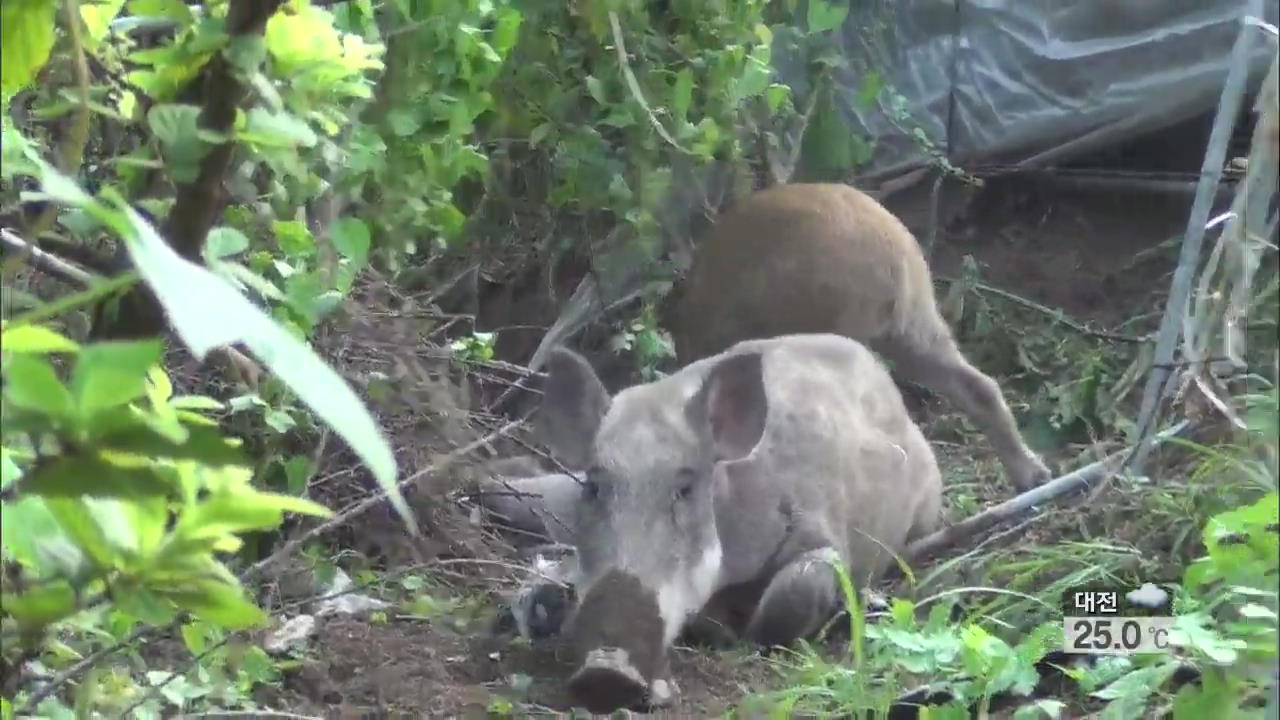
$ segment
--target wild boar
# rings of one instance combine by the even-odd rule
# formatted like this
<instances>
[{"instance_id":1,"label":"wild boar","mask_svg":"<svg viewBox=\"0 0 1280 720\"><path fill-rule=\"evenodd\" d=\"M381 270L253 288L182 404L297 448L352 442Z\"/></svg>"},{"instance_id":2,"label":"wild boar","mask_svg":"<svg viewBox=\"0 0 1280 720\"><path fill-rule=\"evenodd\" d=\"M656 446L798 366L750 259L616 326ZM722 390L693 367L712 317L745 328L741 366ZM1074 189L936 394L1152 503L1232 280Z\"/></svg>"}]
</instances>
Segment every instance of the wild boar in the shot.
<instances>
[{"instance_id":1,"label":"wild boar","mask_svg":"<svg viewBox=\"0 0 1280 720\"><path fill-rule=\"evenodd\" d=\"M1022 490L1044 483L1052 475L1040 457L1026 446L997 383L969 363L958 348L950 329L938 310L930 271L915 239L903 223L871 197L849 186L837 184L788 184L757 192L723 212L697 246L689 273L664 308L662 319L672 333L677 357L683 364L716 354L741 341L797 333L835 333L861 341L888 360L899 376L937 391L965 413L985 432L1011 481Z\"/></svg>"},{"instance_id":2,"label":"wild boar","mask_svg":"<svg viewBox=\"0 0 1280 720\"><path fill-rule=\"evenodd\" d=\"M568 613L566 628L579 663L567 686L577 702L596 714L658 701L671 692L666 653L685 625L715 597L749 611L725 620L738 636L763 645L783 645L816 632L841 606L835 562L845 566L859 587L875 578L912 538L931 532L940 520L941 482L935 455L909 414L885 367L864 345L840 335L788 335L738 343L723 353L694 362L671 376L623 390L611 398L588 362L563 347L552 354L537 422L544 441L567 466L586 469L565 520L576 553L573 582L579 602Z\"/></svg>"}]
</instances>

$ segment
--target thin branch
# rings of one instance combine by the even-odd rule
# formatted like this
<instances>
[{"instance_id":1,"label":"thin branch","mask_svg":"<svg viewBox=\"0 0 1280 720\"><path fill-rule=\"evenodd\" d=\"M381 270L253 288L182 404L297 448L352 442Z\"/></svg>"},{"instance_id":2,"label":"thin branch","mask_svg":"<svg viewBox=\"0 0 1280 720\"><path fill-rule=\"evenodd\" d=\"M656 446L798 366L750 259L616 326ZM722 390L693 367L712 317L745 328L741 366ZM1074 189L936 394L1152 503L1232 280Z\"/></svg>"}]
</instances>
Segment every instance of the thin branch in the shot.
<instances>
[{"instance_id":1,"label":"thin branch","mask_svg":"<svg viewBox=\"0 0 1280 720\"><path fill-rule=\"evenodd\" d=\"M95 281L91 274L67 261L40 249L24 240L8 229L0 228L0 240L5 245L23 254L25 260L29 262L32 266L69 283L84 287L91 286Z\"/></svg>"},{"instance_id":2,"label":"thin branch","mask_svg":"<svg viewBox=\"0 0 1280 720\"><path fill-rule=\"evenodd\" d=\"M74 176L79 170L88 141L90 125L89 96L90 78L88 67L84 53L78 0L64 0L63 9L70 42L73 68L79 102L71 119L69 129L59 148L57 167L65 175ZM29 236L35 238L47 232L55 221L58 205L49 202L28 229Z\"/></svg>"},{"instance_id":3,"label":"thin branch","mask_svg":"<svg viewBox=\"0 0 1280 720\"><path fill-rule=\"evenodd\" d=\"M998 524L1016 519L1037 506L1056 499L1070 492L1090 489L1108 480L1123 469L1124 461L1131 453L1131 448L1110 454L1105 458L1080 468L948 527L911 542L903 556L915 560L974 536ZM1191 426L1189 422L1184 421L1152 438L1152 443L1159 443L1187 432Z\"/></svg>"},{"instance_id":4,"label":"thin branch","mask_svg":"<svg viewBox=\"0 0 1280 720\"><path fill-rule=\"evenodd\" d=\"M337 527L344 525L384 501L387 495L386 490L380 490L298 536L290 539L272 554L249 567L241 576L241 582L253 579L276 562L292 553L305 543ZM446 467L454 461L495 440L508 434L526 421L522 418L509 422L497 430L448 453L441 459L399 481L398 486L403 489L415 483L422 477Z\"/></svg>"},{"instance_id":5,"label":"thin branch","mask_svg":"<svg viewBox=\"0 0 1280 720\"><path fill-rule=\"evenodd\" d=\"M682 146L668 133L666 129L658 119L644 97L638 82L631 69L626 50L619 19L615 11L609 11L608 15L615 46L617 56L624 78L633 97L644 111L658 134L673 147L683 153L690 155L695 154Z\"/></svg>"},{"instance_id":6,"label":"thin branch","mask_svg":"<svg viewBox=\"0 0 1280 720\"><path fill-rule=\"evenodd\" d=\"M84 305L134 283L138 280L137 272L130 272L105 280L37 247L7 229L0 228L0 242L24 254L31 265L66 282L86 288L81 292L70 295L9 322L18 324L56 315L67 310ZM262 371L255 362L233 347L224 347L210 356L232 379L243 383L256 390Z\"/></svg>"}]
</instances>

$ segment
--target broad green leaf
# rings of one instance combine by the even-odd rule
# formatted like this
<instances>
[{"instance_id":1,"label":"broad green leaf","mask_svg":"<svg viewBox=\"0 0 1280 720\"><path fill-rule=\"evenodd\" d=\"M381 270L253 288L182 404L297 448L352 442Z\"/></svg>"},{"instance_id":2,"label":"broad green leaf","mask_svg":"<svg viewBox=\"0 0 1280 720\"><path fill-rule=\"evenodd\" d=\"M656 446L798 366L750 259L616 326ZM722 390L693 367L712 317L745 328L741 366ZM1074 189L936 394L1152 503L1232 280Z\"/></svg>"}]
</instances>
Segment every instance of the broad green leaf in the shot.
<instances>
[{"instance_id":1,"label":"broad green leaf","mask_svg":"<svg viewBox=\"0 0 1280 720\"><path fill-rule=\"evenodd\" d=\"M178 21L183 28L195 21L189 6L182 0L129 0L127 7L129 14L133 16L165 17Z\"/></svg>"},{"instance_id":2,"label":"broad green leaf","mask_svg":"<svg viewBox=\"0 0 1280 720\"><path fill-rule=\"evenodd\" d=\"M163 351L162 341L157 340L100 342L85 347L78 357L70 383L77 407L82 417L86 419L103 410L128 403L145 395L147 374L150 367L160 361Z\"/></svg>"},{"instance_id":3,"label":"broad green leaf","mask_svg":"<svg viewBox=\"0 0 1280 720\"><path fill-rule=\"evenodd\" d=\"M64 582L56 582L34 586L21 593L0 593L0 607L22 625L38 627L50 624L66 617L76 612L76 596L70 585Z\"/></svg>"},{"instance_id":4,"label":"broad green leaf","mask_svg":"<svg viewBox=\"0 0 1280 720\"><path fill-rule=\"evenodd\" d=\"M309 480L314 472L311 460L306 455L296 455L281 463L286 479L286 487L291 495L299 497L305 496Z\"/></svg>"},{"instance_id":5,"label":"broad green leaf","mask_svg":"<svg viewBox=\"0 0 1280 720\"><path fill-rule=\"evenodd\" d=\"M7 98L31 82L47 61L55 39L55 11L59 4L52 0L4 0L0 8L0 91Z\"/></svg>"},{"instance_id":6,"label":"broad green leaf","mask_svg":"<svg viewBox=\"0 0 1280 720\"><path fill-rule=\"evenodd\" d=\"M24 492L46 497L118 497L135 498L143 496L165 494L173 489L147 465L131 466L118 464L101 457L77 456L63 456L37 469L23 487Z\"/></svg>"},{"instance_id":7,"label":"broad green leaf","mask_svg":"<svg viewBox=\"0 0 1280 720\"><path fill-rule=\"evenodd\" d=\"M523 16L518 10L509 7L499 8L496 14L496 21L492 32L491 47L500 55L505 56L509 50L515 46L518 39Z\"/></svg>"},{"instance_id":8,"label":"broad green leaf","mask_svg":"<svg viewBox=\"0 0 1280 720\"><path fill-rule=\"evenodd\" d=\"M105 434L96 438L97 446L107 450L160 460L193 460L212 467L246 464L240 439L224 437L216 427L198 426L186 426L186 438L184 442L176 442L146 426L136 426Z\"/></svg>"},{"instance_id":9,"label":"broad green leaf","mask_svg":"<svg viewBox=\"0 0 1280 720\"><path fill-rule=\"evenodd\" d=\"M353 260L360 266L364 266L367 262L371 243L370 231L363 221L357 218L342 218L333 223L331 230L331 236L334 247L342 255Z\"/></svg>"},{"instance_id":10,"label":"broad green leaf","mask_svg":"<svg viewBox=\"0 0 1280 720\"><path fill-rule=\"evenodd\" d=\"M97 517L102 514L100 509L90 509L89 504L93 502L90 498L71 498L49 497L44 499L45 506L63 530L90 559L96 567L104 570L113 568L118 564L117 547L108 541L108 536L100 525Z\"/></svg>"},{"instance_id":11,"label":"broad green leaf","mask_svg":"<svg viewBox=\"0 0 1280 720\"><path fill-rule=\"evenodd\" d=\"M42 412L54 418L70 418L74 411L74 403L71 393L58 378L52 366L42 358L30 355L16 355L6 360L1 370L5 378L4 395L14 406Z\"/></svg>"},{"instance_id":12,"label":"broad green leaf","mask_svg":"<svg viewBox=\"0 0 1280 720\"><path fill-rule=\"evenodd\" d=\"M193 181L198 176L198 163L209 146L202 140L198 125L199 106L185 104L156 104L147 114L148 124L156 138L160 140L165 150L166 158L176 181L184 183Z\"/></svg>"},{"instance_id":13,"label":"broad green leaf","mask_svg":"<svg viewBox=\"0 0 1280 720\"><path fill-rule=\"evenodd\" d=\"M148 367L146 383L148 398L154 407L166 406L173 393L173 386L167 374L159 364Z\"/></svg>"},{"instance_id":14,"label":"broad green leaf","mask_svg":"<svg viewBox=\"0 0 1280 720\"><path fill-rule=\"evenodd\" d=\"M288 148L297 147L313 147L318 139L313 130L302 120L284 111L273 112L262 107L254 107L249 111L245 129L237 134L237 139L262 146Z\"/></svg>"},{"instance_id":15,"label":"broad green leaf","mask_svg":"<svg viewBox=\"0 0 1280 720\"><path fill-rule=\"evenodd\" d=\"M15 501L0 504L0 542L7 556L24 565L36 568L38 576L47 577L51 568L40 567L35 551L35 542L40 539L61 536L61 529L42 498L35 496L21 496Z\"/></svg>"},{"instance_id":16,"label":"broad green leaf","mask_svg":"<svg viewBox=\"0 0 1280 720\"><path fill-rule=\"evenodd\" d=\"M220 226L211 229L207 236L203 253L205 261L216 260L221 260L227 257L243 252L249 248L251 242L244 234L235 228Z\"/></svg>"},{"instance_id":17,"label":"broad green leaf","mask_svg":"<svg viewBox=\"0 0 1280 720\"><path fill-rule=\"evenodd\" d=\"M0 330L0 351L8 353L20 353L43 354L79 351L79 345L57 332L44 326L26 324L17 326L7 326Z\"/></svg>"},{"instance_id":18,"label":"broad green leaf","mask_svg":"<svg viewBox=\"0 0 1280 720\"><path fill-rule=\"evenodd\" d=\"M305 224L299 221L276 221L273 226L276 238L282 252L288 257L304 257L312 255L315 251L315 241Z\"/></svg>"},{"instance_id":19,"label":"broad green leaf","mask_svg":"<svg viewBox=\"0 0 1280 720\"><path fill-rule=\"evenodd\" d=\"M154 588L158 593L168 598L181 608L188 610L200 618L230 630L249 628L263 624L267 618L266 614L246 598L243 589L237 585L211 580L199 579L178 588Z\"/></svg>"},{"instance_id":20,"label":"broad green leaf","mask_svg":"<svg viewBox=\"0 0 1280 720\"><path fill-rule=\"evenodd\" d=\"M822 33L837 28L843 23L849 12L849 4L830 0L808 0L807 25L809 33Z\"/></svg>"},{"instance_id":21,"label":"broad green leaf","mask_svg":"<svg viewBox=\"0 0 1280 720\"><path fill-rule=\"evenodd\" d=\"M883 87L883 81L881 76L876 70L871 70L864 75L854 102L858 108L865 110L869 109L873 107L880 92Z\"/></svg>"},{"instance_id":22,"label":"broad green leaf","mask_svg":"<svg viewBox=\"0 0 1280 720\"><path fill-rule=\"evenodd\" d=\"M242 82L246 80L252 83L252 78L257 74L267 55L265 43L261 36L251 33L231 37L223 53L225 57L241 77Z\"/></svg>"},{"instance_id":23,"label":"broad green leaf","mask_svg":"<svg viewBox=\"0 0 1280 720\"><path fill-rule=\"evenodd\" d=\"M599 79L592 75L588 75L585 80L588 91L591 97L599 104L603 106L608 105L608 99L603 84Z\"/></svg>"},{"instance_id":24,"label":"broad green leaf","mask_svg":"<svg viewBox=\"0 0 1280 720\"><path fill-rule=\"evenodd\" d=\"M693 74L689 67L684 67L677 73L670 106L670 110L674 118L680 121L687 120L688 111L692 103L693 83Z\"/></svg>"},{"instance_id":25,"label":"broad green leaf","mask_svg":"<svg viewBox=\"0 0 1280 720\"><path fill-rule=\"evenodd\" d=\"M181 625L180 632L181 636L186 647L192 654L197 656L204 652L204 650L207 645L205 627L204 623L194 622L189 622Z\"/></svg>"},{"instance_id":26,"label":"broad green leaf","mask_svg":"<svg viewBox=\"0 0 1280 720\"><path fill-rule=\"evenodd\" d=\"M22 476L22 471L13 457L14 453L7 448L0 447L0 489L2 489L18 479Z\"/></svg>"},{"instance_id":27,"label":"broad green leaf","mask_svg":"<svg viewBox=\"0 0 1280 720\"><path fill-rule=\"evenodd\" d=\"M777 112L784 102L790 95L790 87L782 84L772 84L765 90L764 95L768 107L771 113Z\"/></svg>"},{"instance_id":28,"label":"broad green leaf","mask_svg":"<svg viewBox=\"0 0 1280 720\"><path fill-rule=\"evenodd\" d=\"M113 595L118 609L148 624L156 626L162 626L172 621L176 613L172 605L148 588L144 587L133 587L127 592L122 593L118 592Z\"/></svg>"},{"instance_id":29,"label":"broad green leaf","mask_svg":"<svg viewBox=\"0 0 1280 720\"><path fill-rule=\"evenodd\" d=\"M94 52L108 33L111 22L115 19L124 5L125 0L102 0L92 3L81 3L80 12L86 31L86 35L84 39L85 49L90 52Z\"/></svg>"},{"instance_id":30,"label":"broad green leaf","mask_svg":"<svg viewBox=\"0 0 1280 720\"><path fill-rule=\"evenodd\" d=\"M371 471L414 536L418 533L416 523L396 483L397 469L392 449L368 410L342 378L301 341L294 338L225 281L201 267L179 257L143 218L127 206L122 208L132 223L126 241L131 258L168 312L172 326L199 361L215 348L242 342L322 419L341 435Z\"/></svg>"},{"instance_id":31,"label":"broad green leaf","mask_svg":"<svg viewBox=\"0 0 1280 720\"><path fill-rule=\"evenodd\" d=\"M188 396L176 396L170 400L170 406L177 409L216 411L220 411L224 410L226 406L221 402L211 397L190 395Z\"/></svg>"},{"instance_id":32,"label":"broad green leaf","mask_svg":"<svg viewBox=\"0 0 1280 720\"><path fill-rule=\"evenodd\" d=\"M84 554L62 532L57 532L55 520L55 533L48 535L35 537L33 547L37 565L41 570L44 577L58 577L73 580L83 577L87 568Z\"/></svg>"}]
</instances>

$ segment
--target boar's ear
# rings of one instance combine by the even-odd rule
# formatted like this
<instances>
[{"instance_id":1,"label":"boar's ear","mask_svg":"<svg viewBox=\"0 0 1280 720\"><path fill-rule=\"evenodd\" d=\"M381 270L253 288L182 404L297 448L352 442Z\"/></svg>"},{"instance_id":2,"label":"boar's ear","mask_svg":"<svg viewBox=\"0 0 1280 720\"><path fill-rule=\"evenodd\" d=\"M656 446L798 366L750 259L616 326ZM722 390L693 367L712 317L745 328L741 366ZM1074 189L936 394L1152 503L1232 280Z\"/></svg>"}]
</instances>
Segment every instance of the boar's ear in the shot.
<instances>
[{"instance_id":1,"label":"boar's ear","mask_svg":"<svg viewBox=\"0 0 1280 720\"><path fill-rule=\"evenodd\" d=\"M588 362L575 352L564 348L554 349L549 358L547 378L543 385L543 398L538 416L537 429L541 439L570 469L583 469L589 460L590 451L600 422L607 410L610 400L608 393Z\"/></svg>"},{"instance_id":2,"label":"boar's ear","mask_svg":"<svg viewBox=\"0 0 1280 720\"><path fill-rule=\"evenodd\" d=\"M685 412L692 423L712 440L718 460L737 460L749 454L759 442L763 434L769 405L765 393L761 353L756 352L730 356L716 364L709 372L701 388L689 402Z\"/></svg>"}]
</instances>

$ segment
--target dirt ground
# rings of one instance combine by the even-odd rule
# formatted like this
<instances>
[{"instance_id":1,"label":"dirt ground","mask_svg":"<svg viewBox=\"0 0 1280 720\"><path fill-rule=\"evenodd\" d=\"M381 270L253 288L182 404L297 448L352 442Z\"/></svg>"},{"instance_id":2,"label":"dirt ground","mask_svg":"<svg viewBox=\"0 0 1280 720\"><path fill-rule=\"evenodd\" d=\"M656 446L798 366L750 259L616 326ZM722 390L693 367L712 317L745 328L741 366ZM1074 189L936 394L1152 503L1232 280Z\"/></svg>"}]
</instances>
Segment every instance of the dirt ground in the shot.
<instances>
[{"instance_id":1,"label":"dirt ground","mask_svg":"<svg viewBox=\"0 0 1280 720\"><path fill-rule=\"evenodd\" d=\"M1100 329L1111 329L1143 308L1159 309L1172 267L1173 250L1141 254L1181 231L1190 197L1123 197L1113 193L1048 192L1024 182L992 183L965 212L945 223L932 258L937 274L955 274L962 256L971 253L980 264L983 282L1065 312ZM324 620L299 669L288 673L282 688L272 688L258 699L267 707L305 715L336 718L391 717L487 718L495 697L519 703L516 716L564 716L568 705L563 689L567 652L553 643L530 648L493 635L487 622L476 621L460 629L443 622L398 618L392 612L384 623L345 616ZM681 693L678 706L663 715L670 717L716 717L733 707L747 692L764 688L775 673L767 662L741 654L719 654L678 649L672 664ZM955 515L1005 498L1010 489L976 478L978 467L999 474L991 452L981 441L967 443L926 432L934 442L952 495L964 484L968 507L950 510ZM925 224L920 198L907 195L890 204L919 235ZM915 397L909 404L916 418L927 426L952 410L938 400Z\"/></svg>"}]
</instances>

